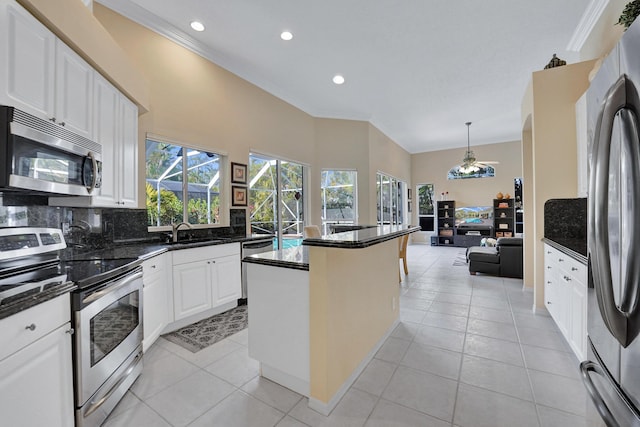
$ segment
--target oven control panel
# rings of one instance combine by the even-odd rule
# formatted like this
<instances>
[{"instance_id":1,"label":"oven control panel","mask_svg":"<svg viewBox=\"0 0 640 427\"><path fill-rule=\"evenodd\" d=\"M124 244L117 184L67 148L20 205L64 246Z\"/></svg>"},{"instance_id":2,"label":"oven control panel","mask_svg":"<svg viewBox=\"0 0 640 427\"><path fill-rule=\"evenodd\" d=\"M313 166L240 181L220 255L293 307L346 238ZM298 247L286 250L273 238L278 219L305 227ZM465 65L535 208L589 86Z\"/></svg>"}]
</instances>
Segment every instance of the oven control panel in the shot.
<instances>
[{"instance_id":1,"label":"oven control panel","mask_svg":"<svg viewBox=\"0 0 640 427\"><path fill-rule=\"evenodd\" d=\"M66 248L66 243L62 234L62 230L54 228L20 227L13 227L9 228L0 228L0 260L6 260L19 257L50 252Z\"/></svg>"}]
</instances>

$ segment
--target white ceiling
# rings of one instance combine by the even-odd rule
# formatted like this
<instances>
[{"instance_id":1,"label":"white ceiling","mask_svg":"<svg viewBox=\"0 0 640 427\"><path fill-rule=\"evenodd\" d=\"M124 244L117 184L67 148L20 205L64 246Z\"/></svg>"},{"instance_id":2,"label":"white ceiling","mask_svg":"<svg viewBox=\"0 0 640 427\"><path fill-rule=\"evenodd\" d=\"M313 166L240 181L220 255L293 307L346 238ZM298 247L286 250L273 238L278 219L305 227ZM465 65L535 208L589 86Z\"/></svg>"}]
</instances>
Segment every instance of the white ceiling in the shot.
<instances>
[{"instance_id":1,"label":"white ceiling","mask_svg":"<svg viewBox=\"0 0 640 427\"><path fill-rule=\"evenodd\" d=\"M578 61L578 53L565 50L590 0L318 0L95 0L188 46L223 67L314 116L320 117L367 120L411 153L466 146L467 134L465 122L471 121L471 146L519 140L521 132L520 103L532 72L543 69L554 53L569 63ZM207 27L203 33L194 32L188 24L197 19ZM334 74L343 74L347 82L340 86L331 83ZM284 29L294 33L293 41L285 42L279 36Z\"/></svg>"}]
</instances>

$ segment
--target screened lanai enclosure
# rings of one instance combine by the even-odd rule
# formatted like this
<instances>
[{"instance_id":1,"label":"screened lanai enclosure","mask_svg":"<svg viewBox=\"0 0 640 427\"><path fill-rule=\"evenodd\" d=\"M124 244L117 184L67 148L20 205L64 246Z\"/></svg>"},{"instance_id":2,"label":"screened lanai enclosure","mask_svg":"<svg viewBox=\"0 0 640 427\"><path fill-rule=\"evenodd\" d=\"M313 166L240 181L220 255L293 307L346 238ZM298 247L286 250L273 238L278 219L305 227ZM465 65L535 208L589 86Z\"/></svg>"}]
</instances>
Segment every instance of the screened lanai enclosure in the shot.
<instances>
[{"instance_id":1,"label":"screened lanai enclosure","mask_svg":"<svg viewBox=\"0 0 640 427\"><path fill-rule=\"evenodd\" d=\"M304 221L304 194L303 190L304 174L304 166L293 162L270 158L266 156L251 154L249 168L249 212L252 234L275 234L274 248L285 248L299 245L303 237Z\"/></svg>"},{"instance_id":2,"label":"screened lanai enclosure","mask_svg":"<svg viewBox=\"0 0 640 427\"><path fill-rule=\"evenodd\" d=\"M220 156L216 154L189 148L174 144L146 139L146 205L148 216L148 225L153 226L165 226L174 223L187 222L191 224L214 224L219 222L220 190Z\"/></svg>"}]
</instances>

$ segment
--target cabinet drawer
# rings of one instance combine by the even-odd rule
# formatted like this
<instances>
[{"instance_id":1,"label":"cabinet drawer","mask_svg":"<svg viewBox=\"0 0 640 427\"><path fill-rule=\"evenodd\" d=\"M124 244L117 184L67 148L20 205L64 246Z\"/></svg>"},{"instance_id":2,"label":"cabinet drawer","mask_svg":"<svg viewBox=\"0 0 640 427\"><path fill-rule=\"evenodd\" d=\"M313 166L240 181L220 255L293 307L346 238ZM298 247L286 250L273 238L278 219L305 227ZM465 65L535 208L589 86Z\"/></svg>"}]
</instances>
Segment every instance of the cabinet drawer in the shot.
<instances>
[{"instance_id":1,"label":"cabinet drawer","mask_svg":"<svg viewBox=\"0 0 640 427\"><path fill-rule=\"evenodd\" d=\"M214 258L233 255L240 253L240 243L230 243L228 244L223 244L207 246L195 248L172 251L173 265L202 261Z\"/></svg>"},{"instance_id":2,"label":"cabinet drawer","mask_svg":"<svg viewBox=\"0 0 640 427\"><path fill-rule=\"evenodd\" d=\"M66 294L15 314L0 321L0 360L1 360L21 349L66 323L70 321L70 315L71 311L69 294ZM33 331L27 328L32 325L36 328Z\"/></svg>"},{"instance_id":3,"label":"cabinet drawer","mask_svg":"<svg viewBox=\"0 0 640 427\"><path fill-rule=\"evenodd\" d=\"M146 284L156 280L156 278L167 274L165 265L168 261L167 254L161 254L150 259L143 261L142 265L143 271L143 282Z\"/></svg>"}]
</instances>

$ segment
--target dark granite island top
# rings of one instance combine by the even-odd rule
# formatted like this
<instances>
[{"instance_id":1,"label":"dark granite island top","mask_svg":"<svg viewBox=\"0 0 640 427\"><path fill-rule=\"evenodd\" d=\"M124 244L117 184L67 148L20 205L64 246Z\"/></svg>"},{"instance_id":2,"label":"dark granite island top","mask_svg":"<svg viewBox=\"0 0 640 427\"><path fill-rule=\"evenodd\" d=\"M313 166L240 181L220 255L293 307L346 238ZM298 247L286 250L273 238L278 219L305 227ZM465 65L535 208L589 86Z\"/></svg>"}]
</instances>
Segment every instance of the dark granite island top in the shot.
<instances>
[{"instance_id":1,"label":"dark granite island top","mask_svg":"<svg viewBox=\"0 0 640 427\"><path fill-rule=\"evenodd\" d=\"M308 248L300 246L291 248L252 255L243 259L242 262L295 269L309 271L309 259Z\"/></svg>"},{"instance_id":2,"label":"dark granite island top","mask_svg":"<svg viewBox=\"0 0 640 427\"><path fill-rule=\"evenodd\" d=\"M359 248L365 248L380 243L397 238L401 236L419 231L422 228L418 226L412 226L408 227L404 226L386 225L350 231L326 235L319 238L307 238L302 241L302 245L307 246L312 246L334 248L354 249Z\"/></svg>"}]
</instances>

